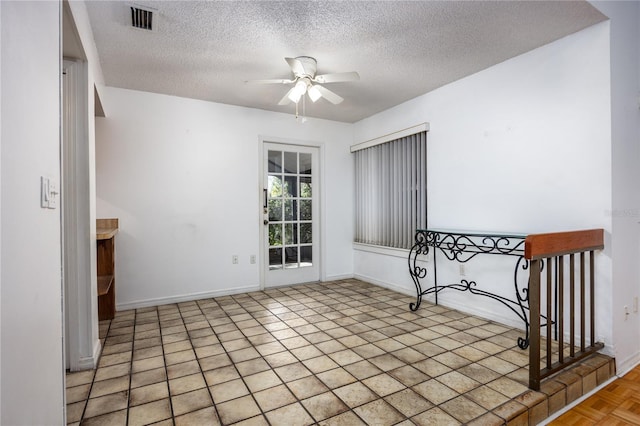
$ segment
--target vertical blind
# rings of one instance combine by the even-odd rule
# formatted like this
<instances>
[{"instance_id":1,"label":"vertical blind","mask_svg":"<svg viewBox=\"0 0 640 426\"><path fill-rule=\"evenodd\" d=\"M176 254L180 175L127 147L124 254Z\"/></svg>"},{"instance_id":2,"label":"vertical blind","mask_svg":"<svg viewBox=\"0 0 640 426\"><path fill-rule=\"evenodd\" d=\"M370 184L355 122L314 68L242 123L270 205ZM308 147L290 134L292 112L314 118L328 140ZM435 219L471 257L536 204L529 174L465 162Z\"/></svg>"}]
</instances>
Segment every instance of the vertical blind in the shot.
<instances>
[{"instance_id":1,"label":"vertical blind","mask_svg":"<svg viewBox=\"0 0 640 426\"><path fill-rule=\"evenodd\" d=\"M415 230L427 227L427 187L426 163L427 157L426 130L418 133L354 152L356 179L356 229L355 242L408 249L412 246Z\"/></svg>"}]
</instances>

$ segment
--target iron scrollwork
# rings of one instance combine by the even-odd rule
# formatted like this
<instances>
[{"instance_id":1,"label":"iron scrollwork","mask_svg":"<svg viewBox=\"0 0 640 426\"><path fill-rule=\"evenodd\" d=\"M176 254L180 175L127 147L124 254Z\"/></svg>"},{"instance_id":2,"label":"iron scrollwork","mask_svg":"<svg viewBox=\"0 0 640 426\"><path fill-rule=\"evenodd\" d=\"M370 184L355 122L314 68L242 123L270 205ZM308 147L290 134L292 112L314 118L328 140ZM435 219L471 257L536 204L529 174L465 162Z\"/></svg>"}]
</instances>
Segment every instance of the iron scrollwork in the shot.
<instances>
[{"instance_id":1,"label":"iron scrollwork","mask_svg":"<svg viewBox=\"0 0 640 426\"><path fill-rule=\"evenodd\" d=\"M414 243L410 251L408 262L410 275L415 285L417 294L416 301L409 304L411 311L415 311L420 307L424 295L434 294L436 305L438 301L438 293L445 289L452 289L490 298L503 304L518 316L525 323L525 336L518 338L517 345L522 349L526 349L529 345L529 266L529 261L524 258L524 235L512 235L464 233L434 230L417 230L414 237ZM437 279L437 269L436 256L437 252L441 253L450 261L465 263L481 254L502 255L517 257L514 273L515 300L478 288L477 282L471 280L463 279L458 283L439 285ZM421 280L427 278L427 267L423 262L422 257L432 252L434 282L433 286L423 289Z\"/></svg>"}]
</instances>

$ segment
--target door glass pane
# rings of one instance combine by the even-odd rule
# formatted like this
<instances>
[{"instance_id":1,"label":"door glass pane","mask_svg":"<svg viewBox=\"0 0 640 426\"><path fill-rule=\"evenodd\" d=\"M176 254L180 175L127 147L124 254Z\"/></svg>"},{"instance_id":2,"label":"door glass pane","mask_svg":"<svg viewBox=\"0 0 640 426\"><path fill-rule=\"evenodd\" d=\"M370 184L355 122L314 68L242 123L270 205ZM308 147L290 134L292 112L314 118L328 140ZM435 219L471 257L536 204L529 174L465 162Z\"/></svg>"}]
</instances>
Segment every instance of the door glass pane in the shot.
<instances>
[{"instance_id":1,"label":"door glass pane","mask_svg":"<svg viewBox=\"0 0 640 426\"><path fill-rule=\"evenodd\" d=\"M297 153L295 152L284 152L284 171L285 173L289 173L296 174L297 172Z\"/></svg>"},{"instance_id":2,"label":"door glass pane","mask_svg":"<svg viewBox=\"0 0 640 426\"><path fill-rule=\"evenodd\" d=\"M287 221L292 221L297 220L297 201L288 199L289 200L284 200L285 211L284 214L284 219Z\"/></svg>"},{"instance_id":3,"label":"door glass pane","mask_svg":"<svg viewBox=\"0 0 640 426\"><path fill-rule=\"evenodd\" d=\"M311 198L312 194L311 178L310 176L308 177L300 177L300 197Z\"/></svg>"},{"instance_id":4,"label":"door glass pane","mask_svg":"<svg viewBox=\"0 0 640 426\"><path fill-rule=\"evenodd\" d=\"M300 247L300 266L311 266L313 262L312 261L312 247L310 246L304 246Z\"/></svg>"},{"instance_id":5,"label":"door glass pane","mask_svg":"<svg viewBox=\"0 0 640 426\"><path fill-rule=\"evenodd\" d=\"M269 229L269 245L272 246L281 246L282 244L282 225L280 224L270 224L268 225Z\"/></svg>"},{"instance_id":6,"label":"door glass pane","mask_svg":"<svg viewBox=\"0 0 640 426\"><path fill-rule=\"evenodd\" d=\"M298 225L293 223L287 223L283 226L285 226L285 237L284 239L285 245L290 245L299 243L298 242L298 238L297 231Z\"/></svg>"},{"instance_id":7,"label":"door glass pane","mask_svg":"<svg viewBox=\"0 0 640 426\"><path fill-rule=\"evenodd\" d=\"M268 195L273 198L282 196L282 180L280 176L268 175Z\"/></svg>"},{"instance_id":8,"label":"door glass pane","mask_svg":"<svg viewBox=\"0 0 640 426\"><path fill-rule=\"evenodd\" d=\"M282 221L282 200L278 199L269 199L268 202L268 221Z\"/></svg>"},{"instance_id":9,"label":"door glass pane","mask_svg":"<svg viewBox=\"0 0 640 426\"><path fill-rule=\"evenodd\" d=\"M298 266L298 248L296 247L288 247L286 248L285 249L285 268L297 268Z\"/></svg>"},{"instance_id":10,"label":"door glass pane","mask_svg":"<svg viewBox=\"0 0 640 426\"><path fill-rule=\"evenodd\" d=\"M299 173L302 174L311 174L312 172L312 154L306 153L301 153L299 154L300 160L300 169Z\"/></svg>"},{"instance_id":11,"label":"door glass pane","mask_svg":"<svg viewBox=\"0 0 640 426\"><path fill-rule=\"evenodd\" d=\"M285 176L284 179L285 180L284 185L284 197L297 197L297 176Z\"/></svg>"},{"instance_id":12,"label":"door glass pane","mask_svg":"<svg viewBox=\"0 0 640 426\"><path fill-rule=\"evenodd\" d=\"M312 224L310 223L301 223L300 226L300 243L303 244L308 243L312 243Z\"/></svg>"},{"instance_id":13,"label":"door glass pane","mask_svg":"<svg viewBox=\"0 0 640 426\"><path fill-rule=\"evenodd\" d=\"M280 173L282 170L282 155L281 151L274 151L268 150L268 172L272 173Z\"/></svg>"},{"instance_id":14,"label":"door glass pane","mask_svg":"<svg viewBox=\"0 0 640 426\"><path fill-rule=\"evenodd\" d=\"M282 267L282 248L273 248L269 249L269 269L281 269Z\"/></svg>"},{"instance_id":15,"label":"door glass pane","mask_svg":"<svg viewBox=\"0 0 640 426\"><path fill-rule=\"evenodd\" d=\"M300 220L311 220L312 218L312 200L300 200Z\"/></svg>"}]
</instances>

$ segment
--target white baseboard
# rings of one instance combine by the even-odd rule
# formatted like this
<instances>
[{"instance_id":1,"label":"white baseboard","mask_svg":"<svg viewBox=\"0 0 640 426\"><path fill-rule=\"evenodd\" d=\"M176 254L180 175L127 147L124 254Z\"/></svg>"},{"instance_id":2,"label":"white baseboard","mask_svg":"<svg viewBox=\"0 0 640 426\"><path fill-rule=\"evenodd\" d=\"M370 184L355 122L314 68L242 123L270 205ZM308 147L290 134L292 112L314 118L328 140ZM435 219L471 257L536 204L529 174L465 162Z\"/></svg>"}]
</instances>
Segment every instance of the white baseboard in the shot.
<instances>
[{"instance_id":1,"label":"white baseboard","mask_svg":"<svg viewBox=\"0 0 640 426\"><path fill-rule=\"evenodd\" d=\"M140 308L176 303L225 296L241 293L256 291L260 291L259 286L256 285L252 286L241 287L211 291L207 292L192 293L181 295L140 300L131 302L119 303L115 306L117 311L122 311Z\"/></svg>"},{"instance_id":2,"label":"white baseboard","mask_svg":"<svg viewBox=\"0 0 640 426\"><path fill-rule=\"evenodd\" d=\"M443 293L439 294L439 305L472 315L512 327L520 329L524 329L524 325L522 321L514 315L513 318L501 315L497 315L491 311L466 304L458 303L446 300L446 295L443 299ZM354 278L395 291L406 295L416 297L416 289L408 289L392 283L381 281L365 275L355 273ZM422 299L432 303L436 303L432 295Z\"/></svg>"},{"instance_id":3,"label":"white baseboard","mask_svg":"<svg viewBox=\"0 0 640 426\"><path fill-rule=\"evenodd\" d=\"M192 293L182 295L156 298L121 303L117 303L116 310L121 311L134 309L182 302L203 299L225 296L235 294L262 290L258 285L249 286L218 290L208 292ZM325 281L341 280L354 278L354 274L341 274L339 275L333 275L325 277Z\"/></svg>"},{"instance_id":4,"label":"white baseboard","mask_svg":"<svg viewBox=\"0 0 640 426\"><path fill-rule=\"evenodd\" d=\"M392 290L408 296L415 296L416 293L415 290L412 291L405 288L392 283L387 282L379 280L369 276L361 274L354 274L353 278Z\"/></svg>"},{"instance_id":5,"label":"white baseboard","mask_svg":"<svg viewBox=\"0 0 640 426\"><path fill-rule=\"evenodd\" d=\"M439 295L439 305L440 305L483 318L492 321L518 329L524 330L524 322L514 314L508 317L503 315L498 315L489 310L472 306L466 304L442 300L442 295Z\"/></svg>"},{"instance_id":6,"label":"white baseboard","mask_svg":"<svg viewBox=\"0 0 640 426\"><path fill-rule=\"evenodd\" d=\"M620 361L617 357L616 359L616 374L619 378L624 375L634 368L640 364L640 353L636 352L638 353L633 354L625 359Z\"/></svg>"},{"instance_id":7,"label":"white baseboard","mask_svg":"<svg viewBox=\"0 0 640 426\"><path fill-rule=\"evenodd\" d=\"M351 279L355 278L353 274L341 274L337 275L326 276L323 282L327 282L341 280Z\"/></svg>"},{"instance_id":8,"label":"white baseboard","mask_svg":"<svg viewBox=\"0 0 640 426\"><path fill-rule=\"evenodd\" d=\"M78 361L78 365L71 369L71 371L81 371L93 369L97 367L100 356L101 355L102 347L100 340L97 340L94 346L92 356L86 357L80 357Z\"/></svg>"}]
</instances>

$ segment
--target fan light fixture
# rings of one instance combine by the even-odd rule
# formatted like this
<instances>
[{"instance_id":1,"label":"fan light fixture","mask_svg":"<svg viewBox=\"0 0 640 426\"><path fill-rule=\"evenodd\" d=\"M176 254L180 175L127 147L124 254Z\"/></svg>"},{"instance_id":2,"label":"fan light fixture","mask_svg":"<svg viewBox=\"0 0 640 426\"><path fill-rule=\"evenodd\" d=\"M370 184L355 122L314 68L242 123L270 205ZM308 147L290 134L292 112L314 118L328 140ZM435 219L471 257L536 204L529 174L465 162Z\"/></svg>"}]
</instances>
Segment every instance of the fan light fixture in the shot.
<instances>
[{"instance_id":1,"label":"fan light fixture","mask_svg":"<svg viewBox=\"0 0 640 426\"><path fill-rule=\"evenodd\" d=\"M313 86L311 85L308 90L308 94L310 98L314 103L323 96L316 86Z\"/></svg>"},{"instance_id":2,"label":"fan light fixture","mask_svg":"<svg viewBox=\"0 0 640 426\"><path fill-rule=\"evenodd\" d=\"M303 80L299 80L291 91L289 92L288 97L292 102L297 103L298 103L301 97L306 93L307 89L307 83Z\"/></svg>"},{"instance_id":3,"label":"fan light fixture","mask_svg":"<svg viewBox=\"0 0 640 426\"><path fill-rule=\"evenodd\" d=\"M315 102L322 97L320 90L305 79L298 81L292 90L288 93L287 97L294 103L298 103L303 96L307 93L312 101Z\"/></svg>"}]
</instances>

